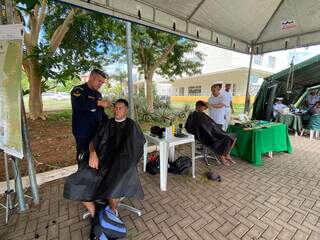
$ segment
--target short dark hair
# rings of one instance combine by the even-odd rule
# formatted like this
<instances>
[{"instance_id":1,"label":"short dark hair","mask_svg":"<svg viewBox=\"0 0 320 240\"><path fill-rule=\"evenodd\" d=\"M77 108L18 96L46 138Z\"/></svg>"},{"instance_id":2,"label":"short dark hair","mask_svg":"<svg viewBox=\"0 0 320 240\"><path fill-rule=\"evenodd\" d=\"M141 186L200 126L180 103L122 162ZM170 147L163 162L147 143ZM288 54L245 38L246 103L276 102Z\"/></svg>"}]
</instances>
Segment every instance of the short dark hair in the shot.
<instances>
[{"instance_id":1,"label":"short dark hair","mask_svg":"<svg viewBox=\"0 0 320 240\"><path fill-rule=\"evenodd\" d=\"M200 100L196 102L196 107L206 107L206 103L204 101Z\"/></svg>"},{"instance_id":2,"label":"short dark hair","mask_svg":"<svg viewBox=\"0 0 320 240\"><path fill-rule=\"evenodd\" d=\"M127 100L123 99L119 99L115 102L114 106L115 105L118 103L123 103L127 108L128 106L129 105Z\"/></svg>"},{"instance_id":3,"label":"short dark hair","mask_svg":"<svg viewBox=\"0 0 320 240\"><path fill-rule=\"evenodd\" d=\"M211 90L216 87L217 87L221 88L222 86L222 84L218 83L216 83L211 86Z\"/></svg>"},{"instance_id":4,"label":"short dark hair","mask_svg":"<svg viewBox=\"0 0 320 240\"><path fill-rule=\"evenodd\" d=\"M108 79L108 75L106 73L99 69L93 69L90 74L90 75L95 74L97 74L101 76L106 79L107 77Z\"/></svg>"}]
</instances>

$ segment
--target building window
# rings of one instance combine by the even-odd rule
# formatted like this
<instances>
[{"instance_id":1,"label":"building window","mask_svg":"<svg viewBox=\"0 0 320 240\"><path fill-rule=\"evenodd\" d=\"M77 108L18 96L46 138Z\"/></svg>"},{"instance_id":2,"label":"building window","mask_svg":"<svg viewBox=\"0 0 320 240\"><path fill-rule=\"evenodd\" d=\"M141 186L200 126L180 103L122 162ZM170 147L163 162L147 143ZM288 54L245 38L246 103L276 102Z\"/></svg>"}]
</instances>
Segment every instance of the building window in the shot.
<instances>
[{"instance_id":1,"label":"building window","mask_svg":"<svg viewBox=\"0 0 320 240\"><path fill-rule=\"evenodd\" d=\"M273 68L275 67L276 62L276 58L272 56L269 56L268 59L268 67Z\"/></svg>"},{"instance_id":2,"label":"building window","mask_svg":"<svg viewBox=\"0 0 320 240\"><path fill-rule=\"evenodd\" d=\"M262 65L262 55L258 55L254 56L254 64L261 65Z\"/></svg>"},{"instance_id":3,"label":"building window","mask_svg":"<svg viewBox=\"0 0 320 240\"><path fill-rule=\"evenodd\" d=\"M201 86L190 86L192 87L188 87L188 95L191 96L201 96Z\"/></svg>"},{"instance_id":4,"label":"building window","mask_svg":"<svg viewBox=\"0 0 320 240\"><path fill-rule=\"evenodd\" d=\"M255 85L257 85L259 83L259 79L260 77L255 75L251 75L250 78L250 84Z\"/></svg>"},{"instance_id":5,"label":"building window","mask_svg":"<svg viewBox=\"0 0 320 240\"><path fill-rule=\"evenodd\" d=\"M179 96L184 96L184 87L180 87L179 90Z\"/></svg>"}]
</instances>

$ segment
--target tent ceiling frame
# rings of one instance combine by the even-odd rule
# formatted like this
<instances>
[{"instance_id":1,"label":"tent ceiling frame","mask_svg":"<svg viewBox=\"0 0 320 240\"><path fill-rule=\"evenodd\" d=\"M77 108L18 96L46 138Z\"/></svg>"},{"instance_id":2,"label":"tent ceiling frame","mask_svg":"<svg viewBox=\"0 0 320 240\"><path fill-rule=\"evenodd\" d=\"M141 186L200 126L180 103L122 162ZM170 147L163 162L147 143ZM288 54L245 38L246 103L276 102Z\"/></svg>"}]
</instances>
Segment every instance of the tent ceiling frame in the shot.
<instances>
[{"instance_id":1,"label":"tent ceiling frame","mask_svg":"<svg viewBox=\"0 0 320 240\"><path fill-rule=\"evenodd\" d=\"M187 16L169 9L165 9L143 0L130 0L129 2L137 6L145 7L149 9L149 16L141 19L141 12L130 9L125 10L112 3L119 1L105 0L87 1L89 0L54 0L66 3L86 9L99 12L118 18L144 25L197 41L240 53L250 54L250 49L252 49L254 55L259 54L293 48L310 46L313 45L320 44L320 29L299 34L295 34L268 40L263 40L262 38L268 27L285 2L285 0L281 0L269 19L262 29L263 30L257 32L258 37L254 40L250 41L241 39L236 36L231 35L222 31L216 31L213 27L206 24L199 23L192 19L206 1L202 0L190 9L191 14L187 13ZM167 14L170 20L161 18L157 19L159 13ZM176 29L174 26L175 20L180 23L180 28ZM318 35L307 37L309 34L319 33L319 37ZM301 41L302 37L305 37L303 42ZM172 25L170 25L170 21L172 21Z\"/></svg>"},{"instance_id":2,"label":"tent ceiling frame","mask_svg":"<svg viewBox=\"0 0 320 240\"><path fill-rule=\"evenodd\" d=\"M279 10L282 5L284 1L285 0L281 0L276 9L268 20L267 22L259 34L257 38L254 43L256 44L259 40L265 31L266 29L269 25L272 20Z\"/></svg>"},{"instance_id":3,"label":"tent ceiling frame","mask_svg":"<svg viewBox=\"0 0 320 240\"><path fill-rule=\"evenodd\" d=\"M195 14L198 10L204 3L206 0L202 0L196 7L192 12L190 15L187 19L189 22L190 20Z\"/></svg>"},{"instance_id":4,"label":"tent ceiling frame","mask_svg":"<svg viewBox=\"0 0 320 240\"><path fill-rule=\"evenodd\" d=\"M155 18L155 12L159 11L169 15L182 21L186 23L186 29L189 29L189 25L192 24L200 28L206 29L211 32L211 36L210 40L205 39L200 36L198 37L187 32L183 32L169 28L163 25L155 24L149 21L140 19L134 15L130 15L123 11L117 9L116 12L110 5L108 0L107 4L102 6L97 4L88 3L87 1L79 0L55 0L55 1L69 4L74 6L93 11L96 11L110 16L129 21L150 27L167 32L184 37L200 42L219 47L225 49L230 50L241 53L249 54L249 48L251 47L251 43L232 36L220 31L217 31L209 27L195 22L186 18L162 9L143 1L137 0L133 1L140 3L149 7L153 9L153 21ZM224 36L230 39L230 46L215 43L212 37L214 33ZM232 47L234 41L237 41L248 46L246 50L242 50Z\"/></svg>"},{"instance_id":5,"label":"tent ceiling frame","mask_svg":"<svg viewBox=\"0 0 320 240\"><path fill-rule=\"evenodd\" d=\"M320 29L316 30L315 30L308 32L306 32L302 34L297 34L285 37L278 38L274 39L261 42L257 42L256 45L258 45L274 42L284 40L296 39L302 37L300 36L310 35L308 34L320 33ZM298 45L297 47L299 47Z\"/></svg>"}]
</instances>

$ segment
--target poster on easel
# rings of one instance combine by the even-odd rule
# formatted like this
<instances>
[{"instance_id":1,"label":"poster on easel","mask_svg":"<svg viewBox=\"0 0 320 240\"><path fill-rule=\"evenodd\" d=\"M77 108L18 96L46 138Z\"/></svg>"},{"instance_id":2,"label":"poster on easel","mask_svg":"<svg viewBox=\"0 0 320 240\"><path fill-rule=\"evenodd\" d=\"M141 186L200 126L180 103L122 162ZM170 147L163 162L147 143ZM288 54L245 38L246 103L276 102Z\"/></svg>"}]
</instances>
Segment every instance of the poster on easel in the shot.
<instances>
[{"instance_id":1,"label":"poster on easel","mask_svg":"<svg viewBox=\"0 0 320 240\"><path fill-rule=\"evenodd\" d=\"M11 25L0 25L0 148L6 153L21 159L23 158L23 146L21 122L21 85L22 63L22 50L23 30L23 26L19 24L15 24Z\"/></svg>"}]
</instances>

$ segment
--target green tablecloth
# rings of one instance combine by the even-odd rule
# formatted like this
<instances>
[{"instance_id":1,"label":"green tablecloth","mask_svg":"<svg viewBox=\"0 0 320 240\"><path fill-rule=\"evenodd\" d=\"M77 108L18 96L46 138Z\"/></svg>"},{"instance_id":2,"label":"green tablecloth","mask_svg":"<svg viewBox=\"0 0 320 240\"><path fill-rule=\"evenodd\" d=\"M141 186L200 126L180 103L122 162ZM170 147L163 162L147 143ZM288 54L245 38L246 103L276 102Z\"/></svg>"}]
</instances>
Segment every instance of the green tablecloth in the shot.
<instances>
[{"instance_id":1,"label":"green tablecloth","mask_svg":"<svg viewBox=\"0 0 320 240\"><path fill-rule=\"evenodd\" d=\"M275 121L280 123L284 123L288 128L292 129L297 132L300 132L303 128L302 122L301 120L301 116L300 116L293 114L281 114L279 113L276 118Z\"/></svg>"},{"instance_id":2,"label":"green tablecloth","mask_svg":"<svg viewBox=\"0 0 320 240\"><path fill-rule=\"evenodd\" d=\"M288 133L288 129L285 124L277 123L267 123L263 124L269 128L264 128L248 130L245 130L239 126L229 125L228 132L237 134L237 141L234 147L231 152L232 155L248 160L249 162L259 166L263 164L262 158L262 154L270 152L277 152L284 151L290 153L292 152L292 148L290 140Z\"/></svg>"}]
</instances>

